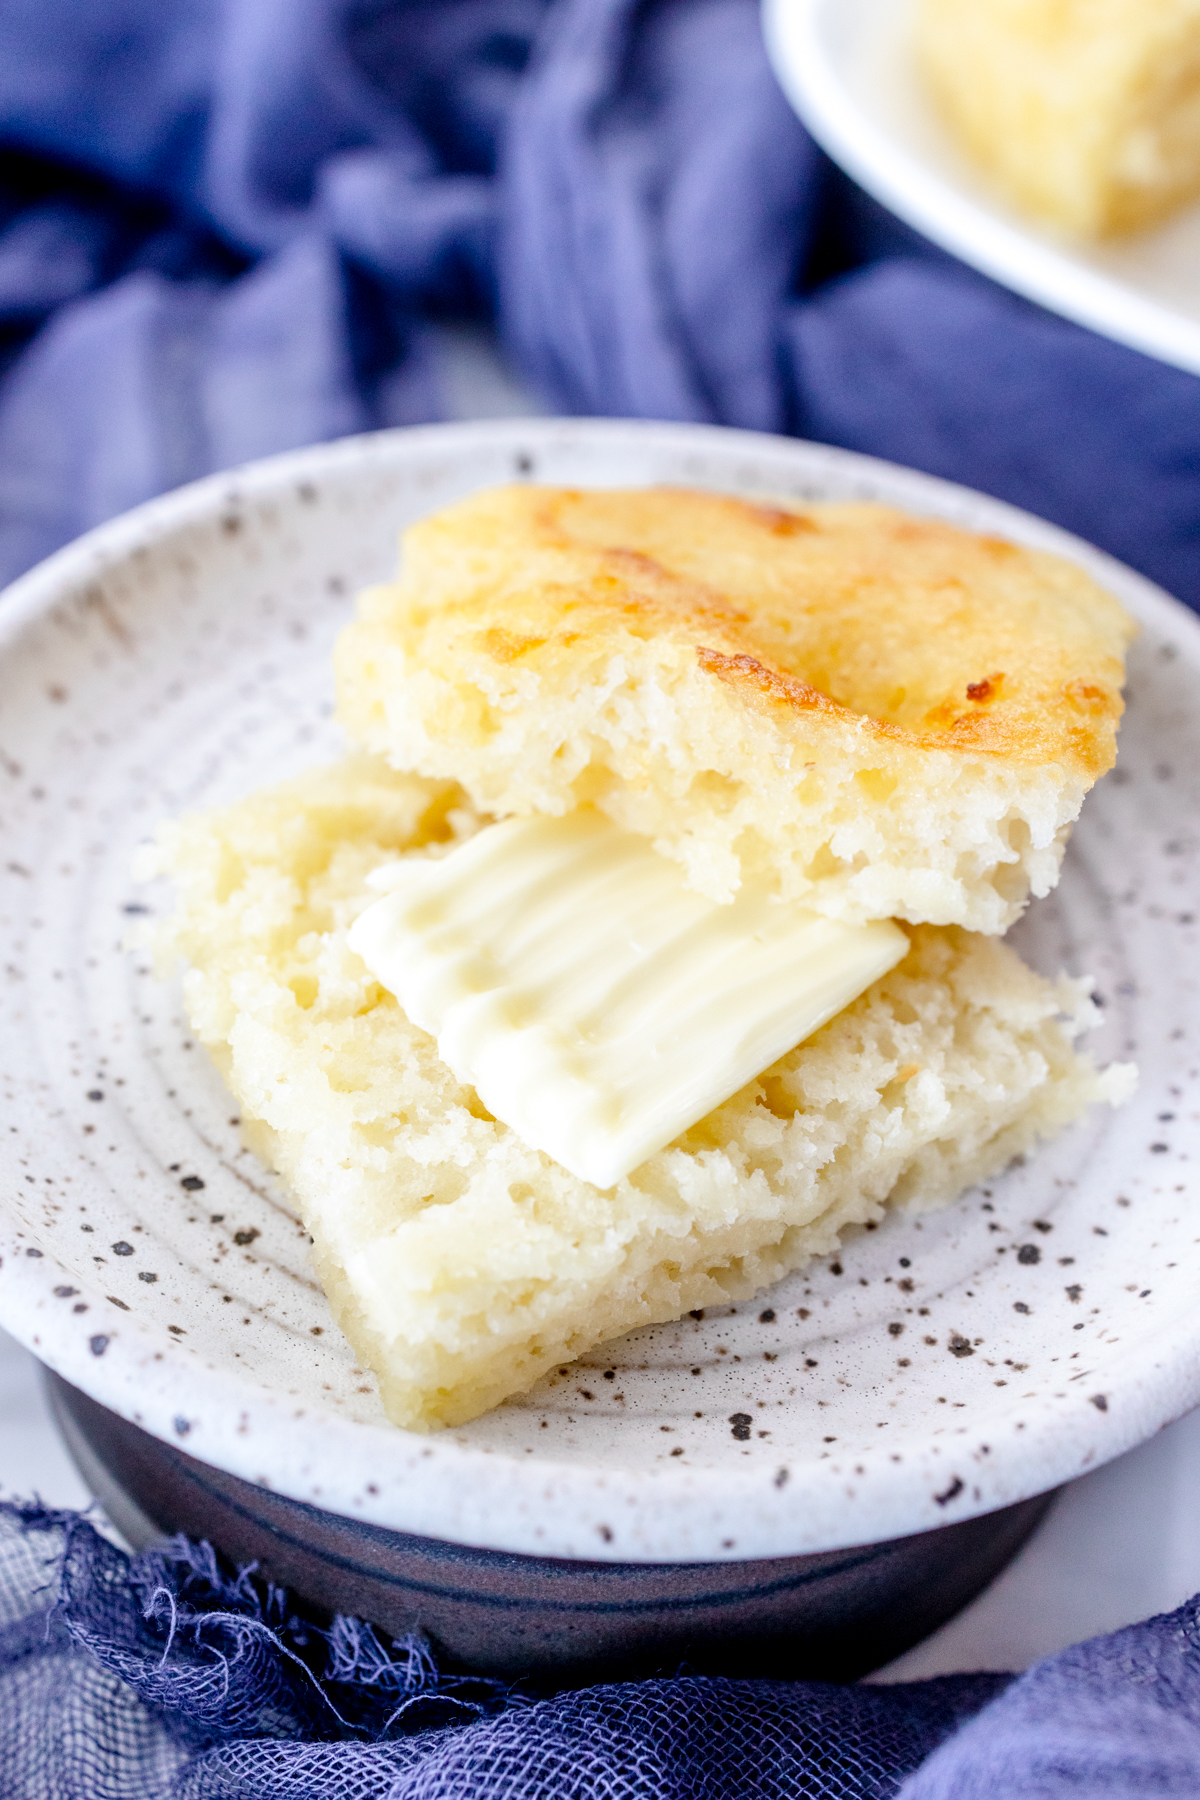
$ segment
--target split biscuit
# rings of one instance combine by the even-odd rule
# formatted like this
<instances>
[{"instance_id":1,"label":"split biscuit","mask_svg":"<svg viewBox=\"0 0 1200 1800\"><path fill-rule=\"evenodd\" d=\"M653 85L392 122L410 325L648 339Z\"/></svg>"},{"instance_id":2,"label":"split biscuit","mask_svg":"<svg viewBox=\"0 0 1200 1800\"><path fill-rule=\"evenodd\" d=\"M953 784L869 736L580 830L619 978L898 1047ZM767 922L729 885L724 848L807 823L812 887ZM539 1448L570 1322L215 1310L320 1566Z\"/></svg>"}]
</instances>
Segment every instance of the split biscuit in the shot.
<instances>
[{"instance_id":1,"label":"split biscuit","mask_svg":"<svg viewBox=\"0 0 1200 1800\"><path fill-rule=\"evenodd\" d=\"M313 1239L313 1258L337 1319L359 1358L377 1373L385 1407L396 1424L421 1431L468 1420L600 1342L696 1308L743 1299L835 1245L844 1227L880 1218L886 1204L920 1208L944 1203L1079 1116L1092 1101L1122 1099L1132 1074L1118 1066L1101 1073L1071 1042L1094 1014L1082 983L1045 981L996 940L955 929L916 928L909 956L840 1015L606 1193L587 1185L490 1116L347 945L348 926L374 896L364 883L371 870L407 851L432 853L480 823L455 785L394 772L380 759L361 755L233 805L164 826L155 861L176 882L178 910L156 933L161 956L186 960L185 1003L192 1025L236 1095L250 1142L284 1180Z\"/></svg>"},{"instance_id":2,"label":"split biscuit","mask_svg":"<svg viewBox=\"0 0 1200 1800\"><path fill-rule=\"evenodd\" d=\"M727 902L747 874L767 880L782 898L851 922L890 917L998 933L1056 881L1067 833L1090 785L1113 764L1125 649L1133 628L1119 604L1070 561L876 505L768 506L694 490L576 491L523 486L484 491L407 531L399 580L366 592L336 651L340 718L354 741L400 768L459 781L475 807L494 815L559 813L591 803L680 863L692 888Z\"/></svg>"}]
</instances>

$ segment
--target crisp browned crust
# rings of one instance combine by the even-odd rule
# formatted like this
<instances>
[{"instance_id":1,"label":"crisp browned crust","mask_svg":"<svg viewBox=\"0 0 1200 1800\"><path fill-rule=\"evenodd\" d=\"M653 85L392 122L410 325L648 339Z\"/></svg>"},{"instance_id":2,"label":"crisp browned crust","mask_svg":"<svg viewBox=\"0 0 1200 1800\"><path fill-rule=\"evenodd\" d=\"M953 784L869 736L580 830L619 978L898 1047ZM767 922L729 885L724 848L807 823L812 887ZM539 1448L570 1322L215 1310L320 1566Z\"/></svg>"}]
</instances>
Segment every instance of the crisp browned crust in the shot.
<instances>
[{"instance_id":1,"label":"crisp browned crust","mask_svg":"<svg viewBox=\"0 0 1200 1800\"><path fill-rule=\"evenodd\" d=\"M594 804L680 862L697 890L727 900L750 871L771 881L781 896L848 919L891 916L995 932L1012 923L1028 895L1049 892L1085 791L1114 761L1124 649L1133 627L1117 603L1071 562L883 507L862 504L760 505L704 491L660 487L627 491L511 487L480 493L409 530L399 582L366 592L336 651L340 714L353 739L403 769L460 782L479 810L508 815Z\"/></svg>"},{"instance_id":2,"label":"crisp browned crust","mask_svg":"<svg viewBox=\"0 0 1200 1800\"><path fill-rule=\"evenodd\" d=\"M515 488L478 497L412 529L406 545L411 579L436 562L436 585L419 596L434 603L427 624L435 636L469 634L473 648L506 667L521 659L542 670L571 656L583 661L610 638L662 633L692 640L700 668L735 692L746 706L850 717L877 737L921 749L954 748L1026 763L1063 762L1091 782L1113 764L1128 620L1121 607L1071 562L881 506L821 503L795 512L700 491L661 487L627 492ZM447 555L450 533L460 545Z\"/></svg>"}]
</instances>

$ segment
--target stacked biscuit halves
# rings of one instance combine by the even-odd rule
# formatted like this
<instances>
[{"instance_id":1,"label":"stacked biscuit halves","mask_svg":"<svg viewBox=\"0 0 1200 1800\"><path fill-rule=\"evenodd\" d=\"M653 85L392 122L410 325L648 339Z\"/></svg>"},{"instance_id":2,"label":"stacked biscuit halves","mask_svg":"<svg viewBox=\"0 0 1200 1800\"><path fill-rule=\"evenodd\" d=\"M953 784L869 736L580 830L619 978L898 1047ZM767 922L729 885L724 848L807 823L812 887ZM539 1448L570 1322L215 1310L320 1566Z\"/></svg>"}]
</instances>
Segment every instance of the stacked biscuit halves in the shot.
<instances>
[{"instance_id":1,"label":"stacked biscuit halves","mask_svg":"<svg viewBox=\"0 0 1200 1800\"><path fill-rule=\"evenodd\" d=\"M1083 984L1039 978L999 938L1031 895L1049 891L1086 790L1113 762L1128 621L1118 605L1069 562L872 505L765 506L688 490L573 491L525 487L483 492L409 531L400 580L365 594L336 654L341 719L359 750L340 764L161 832L157 860L175 878L180 901L162 941L190 964L184 990L194 1027L225 1073L262 1156L282 1174L314 1239L314 1258L337 1316L398 1424L422 1430L469 1419L589 1347L639 1326L756 1292L894 1204L943 1204L1100 1100L1126 1092L1127 1070L1097 1071L1071 1042L1092 1012ZM348 928L373 897L365 878L399 853L431 854L497 816L562 812L595 806L679 865L691 887L722 903L751 875L791 904L854 922L891 917L910 927L910 954L849 1007L608 1191L589 1186L489 1114L346 943Z\"/></svg>"}]
</instances>

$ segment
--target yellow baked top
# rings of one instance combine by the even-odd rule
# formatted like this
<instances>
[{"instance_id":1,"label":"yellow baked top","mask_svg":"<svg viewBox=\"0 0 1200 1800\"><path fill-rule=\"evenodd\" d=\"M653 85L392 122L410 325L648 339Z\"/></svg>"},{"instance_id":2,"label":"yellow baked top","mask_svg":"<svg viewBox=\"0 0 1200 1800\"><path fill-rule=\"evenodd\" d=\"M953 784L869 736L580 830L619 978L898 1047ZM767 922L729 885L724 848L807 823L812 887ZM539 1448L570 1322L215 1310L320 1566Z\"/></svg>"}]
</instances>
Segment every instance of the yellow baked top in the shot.
<instances>
[{"instance_id":1,"label":"yellow baked top","mask_svg":"<svg viewBox=\"0 0 1200 1800\"><path fill-rule=\"evenodd\" d=\"M405 534L400 580L367 592L336 650L340 716L353 739L402 768L460 781L477 805L493 813L559 812L594 803L683 863L693 886L728 900L746 870L773 871L780 894L849 920L890 916L1002 932L1028 896L1053 886L1066 833L1087 789L1113 762L1129 621L1119 604L1070 561L874 505L763 506L698 490L586 491L514 486L481 493L426 520Z\"/></svg>"}]
</instances>

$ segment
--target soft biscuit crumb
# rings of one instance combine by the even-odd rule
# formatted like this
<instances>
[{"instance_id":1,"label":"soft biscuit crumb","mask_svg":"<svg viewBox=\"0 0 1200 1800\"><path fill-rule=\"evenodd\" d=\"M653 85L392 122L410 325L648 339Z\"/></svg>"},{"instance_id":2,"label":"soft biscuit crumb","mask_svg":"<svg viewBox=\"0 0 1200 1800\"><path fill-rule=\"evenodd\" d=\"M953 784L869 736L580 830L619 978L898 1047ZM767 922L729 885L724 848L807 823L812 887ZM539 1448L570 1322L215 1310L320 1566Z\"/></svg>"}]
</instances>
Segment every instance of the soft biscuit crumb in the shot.
<instances>
[{"instance_id":1,"label":"soft biscuit crumb","mask_svg":"<svg viewBox=\"0 0 1200 1800\"><path fill-rule=\"evenodd\" d=\"M421 1431L468 1420L600 1342L700 1307L746 1297L835 1245L843 1226L878 1219L887 1203L923 1208L945 1203L1102 1099L1120 1099L1129 1079L1120 1068L1101 1073L1071 1045L1092 1011L1081 984L1043 981L1001 943L956 929L916 928L909 957L829 1024L607 1193L588 1186L491 1117L346 945L347 926L375 896L363 885L370 870L405 850L432 850L478 823L452 784L392 773L381 760L358 756L237 804L165 827L156 860L178 885L178 910L157 935L161 955L184 957L186 1011L236 1096L252 1143L284 1178L313 1237L313 1257L337 1318L359 1357L376 1372L387 1411L396 1424Z\"/></svg>"},{"instance_id":2,"label":"soft biscuit crumb","mask_svg":"<svg viewBox=\"0 0 1200 1800\"><path fill-rule=\"evenodd\" d=\"M336 650L340 716L353 741L404 769L460 780L475 805L493 814L561 813L591 803L680 863L692 888L724 903L747 875L768 880L783 897L850 922L886 917L1003 933L1029 898L1055 885L1067 834L1089 786L1112 764L1129 621L1116 602L1067 560L875 506L813 503L800 513L692 490L579 491L525 486L481 492L407 532L400 580L367 592Z\"/></svg>"}]
</instances>

